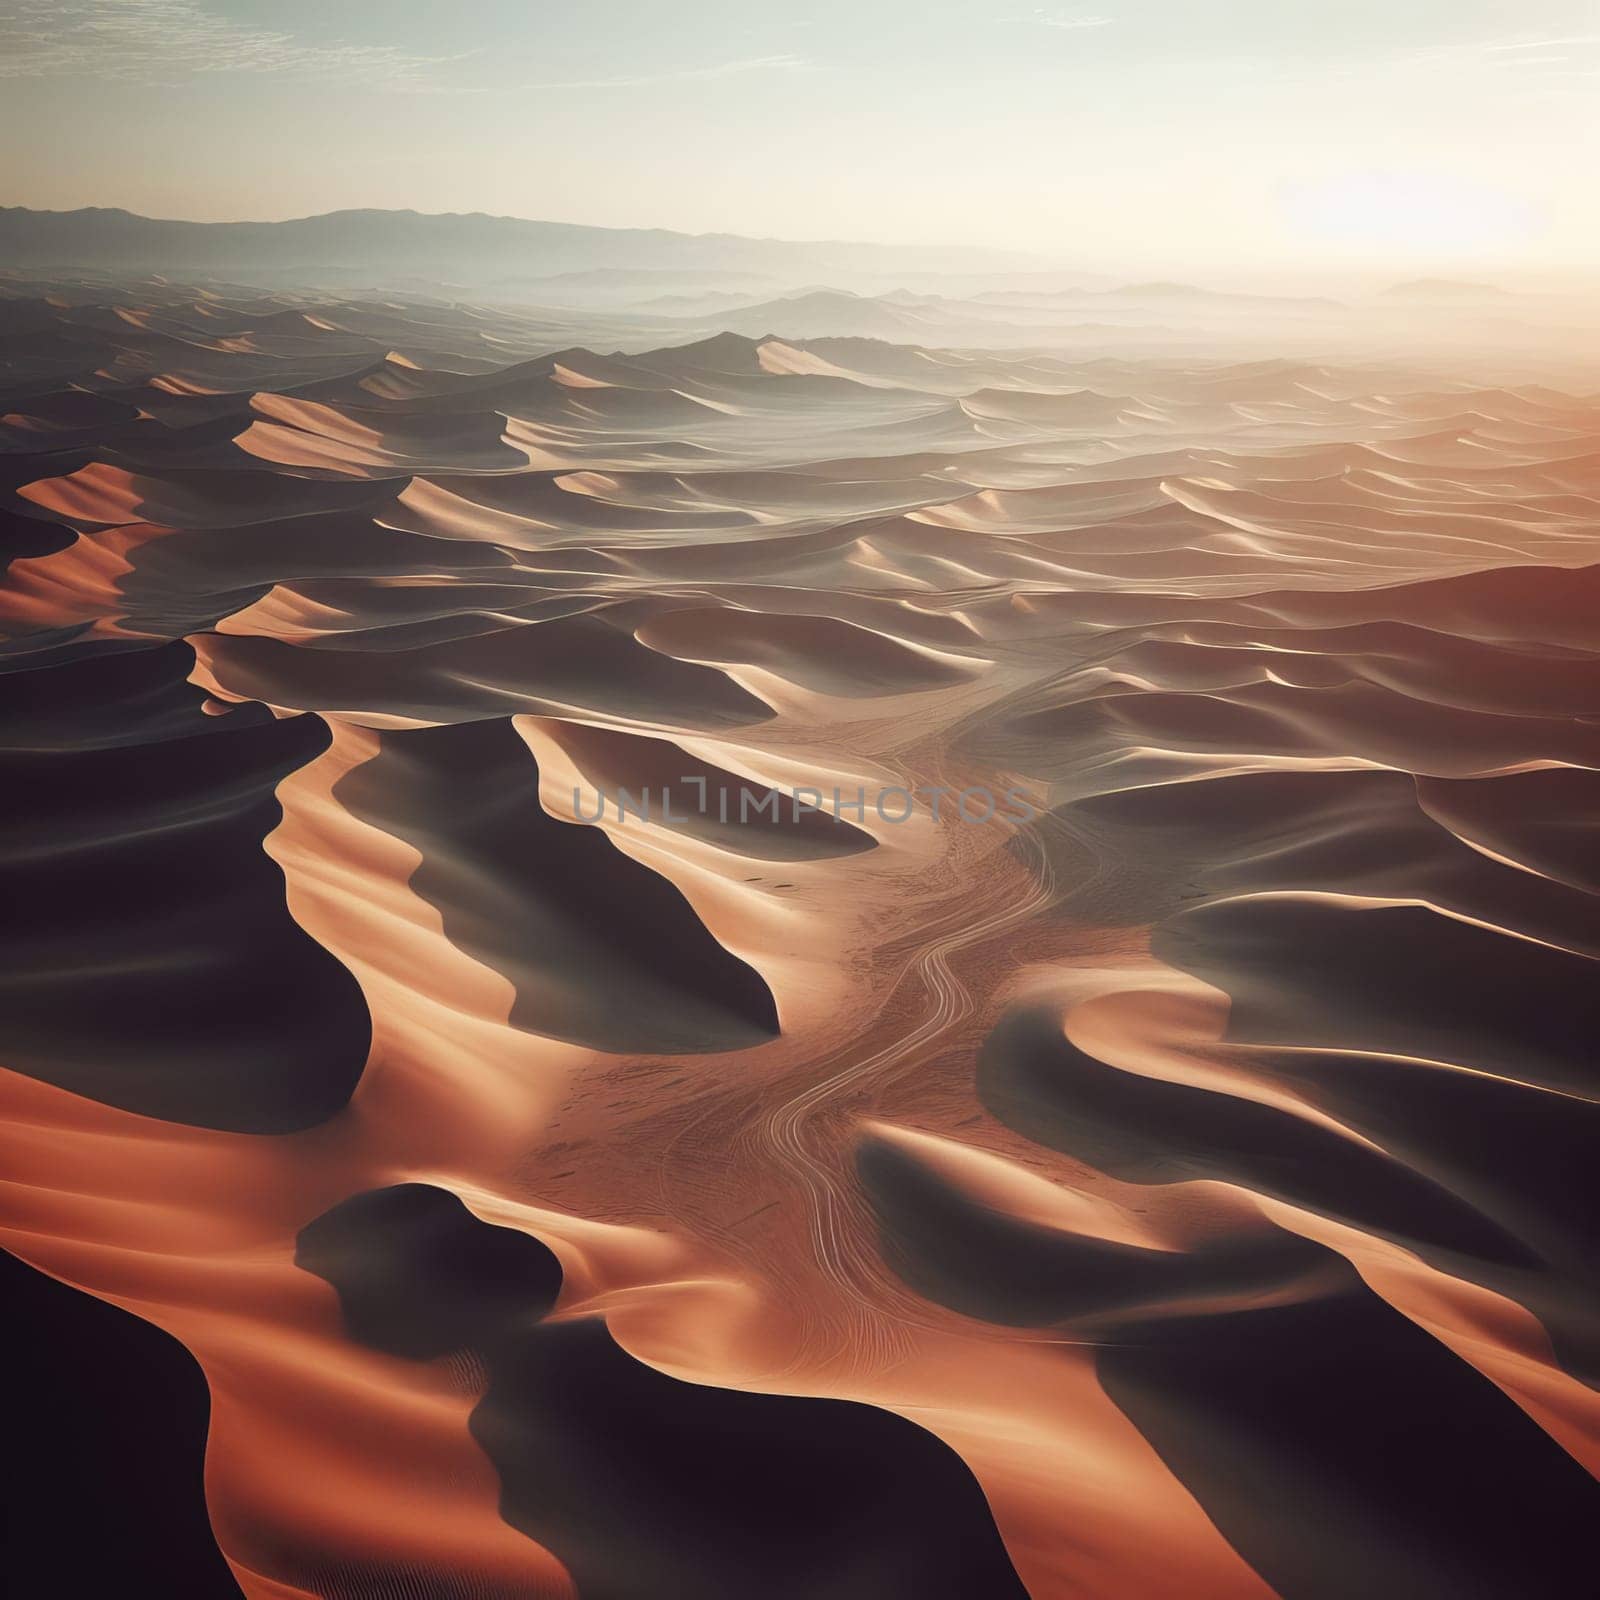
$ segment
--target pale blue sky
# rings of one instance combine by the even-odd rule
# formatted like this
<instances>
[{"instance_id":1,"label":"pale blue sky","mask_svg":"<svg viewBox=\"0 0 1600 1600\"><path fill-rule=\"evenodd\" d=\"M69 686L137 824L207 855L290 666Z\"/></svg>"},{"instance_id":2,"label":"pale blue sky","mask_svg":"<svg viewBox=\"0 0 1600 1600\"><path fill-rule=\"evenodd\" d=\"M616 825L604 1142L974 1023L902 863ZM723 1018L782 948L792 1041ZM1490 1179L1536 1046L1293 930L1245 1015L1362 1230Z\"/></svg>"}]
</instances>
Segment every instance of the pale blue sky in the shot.
<instances>
[{"instance_id":1,"label":"pale blue sky","mask_svg":"<svg viewBox=\"0 0 1600 1600\"><path fill-rule=\"evenodd\" d=\"M0 134L15 158L0 200L46 207L112 203L152 214L203 218L284 217L358 205L485 211L586 222L790 236L996 244L1093 266L1146 270L1339 266L1568 266L1600 263L1593 173L1600 168L1600 0L1229 0L1087 0L1079 7L951 0L701 0L697 3L386 0L0 0Z\"/></svg>"}]
</instances>

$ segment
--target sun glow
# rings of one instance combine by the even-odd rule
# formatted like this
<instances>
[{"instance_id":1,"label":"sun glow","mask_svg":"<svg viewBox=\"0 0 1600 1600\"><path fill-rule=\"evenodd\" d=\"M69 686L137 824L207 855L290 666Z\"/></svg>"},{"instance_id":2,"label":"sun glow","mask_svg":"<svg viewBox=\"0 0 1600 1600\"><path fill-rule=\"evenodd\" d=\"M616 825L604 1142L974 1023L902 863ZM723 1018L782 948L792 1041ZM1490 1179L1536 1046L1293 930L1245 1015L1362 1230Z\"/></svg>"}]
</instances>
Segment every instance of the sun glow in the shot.
<instances>
[{"instance_id":1,"label":"sun glow","mask_svg":"<svg viewBox=\"0 0 1600 1600\"><path fill-rule=\"evenodd\" d=\"M1540 220L1530 203L1485 185L1447 175L1369 171L1342 174L1290 186L1283 191L1280 202L1284 219L1294 231L1355 254L1378 248L1424 256L1490 256L1512 254L1540 229Z\"/></svg>"}]
</instances>

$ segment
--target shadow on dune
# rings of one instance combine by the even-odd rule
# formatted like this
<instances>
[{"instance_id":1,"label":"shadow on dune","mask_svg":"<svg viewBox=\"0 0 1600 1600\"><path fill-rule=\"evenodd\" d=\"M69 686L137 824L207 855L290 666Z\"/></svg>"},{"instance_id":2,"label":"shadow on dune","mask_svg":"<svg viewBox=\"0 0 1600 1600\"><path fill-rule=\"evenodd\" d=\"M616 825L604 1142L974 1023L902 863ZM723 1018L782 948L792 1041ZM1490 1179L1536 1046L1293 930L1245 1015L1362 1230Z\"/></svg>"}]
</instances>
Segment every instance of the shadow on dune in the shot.
<instances>
[{"instance_id":1,"label":"shadow on dune","mask_svg":"<svg viewBox=\"0 0 1600 1600\"><path fill-rule=\"evenodd\" d=\"M852 1402L750 1393L681 1382L639 1362L620 1347L599 1318L545 1323L561 1277L554 1253L529 1236L477 1220L454 1196L432 1186L406 1185L356 1196L315 1220L301 1233L296 1260L334 1285L352 1336L392 1352L427 1360L470 1346L484 1363L488 1383L470 1426L501 1477L503 1516L565 1563L586 1600L892 1600L1024 1600L978 1484L954 1451L900 1416Z\"/></svg>"},{"instance_id":2,"label":"shadow on dune","mask_svg":"<svg viewBox=\"0 0 1600 1600\"><path fill-rule=\"evenodd\" d=\"M1523 1080L1580 1091L1593 1087L1588 1055L1600 1026L1600 969L1592 958L1450 917L1422 905L1344 905L1292 894L1262 899L1236 899L1196 908L1168 921L1153 940L1157 955L1227 990L1233 1000L1228 1037L1240 1041L1335 1046L1456 1061Z\"/></svg>"},{"instance_id":3,"label":"shadow on dune","mask_svg":"<svg viewBox=\"0 0 1600 1600\"><path fill-rule=\"evenodd\" d=\"M531 1031L617 1052L669 1052L739 1048L776 1035L779 1021L771 992L758 974L716 942L675 885L625 855L598 829L556 820L540 807L538 764L508 719L384 733L378 755L341 778L334 793L354 814L419 848L424 858L410 880L414 892L439 908L450 941L515 984L511 1022Z\"/></svg>"},{"instance_id":4,"label":"shadow on dune","mask_svg":"<svg viewBox=\"0 0 1600 1600\"><path fill-rule=\"evenodd\" d=\"M1389 1155L1282 1109L1235 1095L1107 1066L1063 1036L1059 1011L1045 1006L1015 1011L1003 1020L982 1049L976 1085L984 1104L1003 1122L1118 1179L1139 1183L1169 1183L1204 1178L1238 1183L1417 1245L1512 1266L1532 1264L1535 1258L1523 1243L1441 1184Z\"/></svg>"},{"instance_id":5,"label":"shadow on dune","mask_svg":"<svg viewBox=\"0 0 1600 1600\"><path fill-rule=\"evenodd\" d=\"M72 532L57 523L24 516L0 507L0 559L7 563L20 559L29 559L51 554L68 547L73 539ZM0 470L0 484L9 475Z\"/></svg>"},{"instance_id":6,"label":"shadow on dune","mask_svg":"<svg viewBox=\"0 0 1600 1600\"><path fill-rule=\"evenodd\" d=\"M1305 1239L1268 1234L1168 1257L1003 1218L876 1154L866 1173L898 1269L921 1291L968 1314L999 1322L1058 1320L1096 1329L1101 1381L1240 1552L1287 1600L1345 1600L1352 1594L1414 1595L1419 1600L1499 1600L1567 1592L1562 1575L1579 1569L1600 1504L1592 1479L1500 1389L1370 1291L1342 1258ZM979 1067L979 1093L998 1118L1032 1138L1127 1181L1152 1184L1213 1177L1348 1219L1467 1270L1478 1260L1517 1269L1538 1259L1499 1225L1420 1173L1284 1112L1236 1097L1107 1067L1063 1037L1059 1013L1041 1007L1013 1012L988 1040Z\"/></svg>"},{"instance_id":7,"label":"shadow on dune","mask_svg":"<svg viewBox=\"0 0 1600 1600\"><path fill-rule=\"evenodd\" d=\"M119 1108L195 1126L255 1133L287 1133L320 1123L345 1106L363 1070L371 1035L366 1006L353 976L300 929L287 910L282 873L261 846L280 818L274 786L326 748L328 731L316 717L277 721L255 706L219 719L201 714L202 693L184 680L193 656L185 644L143 650L68 646L39 666L14 656L0 682L11 693L0 746L0 870L10 902L27 910L0 943L5 958L0 1053L10 1068Z\"/></svg>"},{"instance_id":8,"label":"shadow on dune","mask_svg":"<svg viewBox=\"0 0 1600 1600\"><path fill-rule=\"evenodd\" d=\"M753 664L815 692L848 697L899 694L958 682L977 668L953 657L928 655L872 629L830 617L723 609L668 611L646 623L639 631L641 641L675 659Z\"/></svg>"},{"instance_id":9,"label":"shadow on dune","mask_svg":"<svg viewBox=\"0 0 1600 1600\"><path fill-rule=\"evenodd\" d=\"M206 1380L182 1344L149 1323L37 1271L0 1250L0 1286L8 1323L10 1374L6 1386L7 1449L14 1465L6 1494L4 1567L9 1592L19 1597L96 1597L140 1593L196 1600L238 1600L241 1592L215 1542L206 1511L202 1473L210 1405Z\"/></svg>"},{"instance_id":10,"label":"shadow on dune","mask_svg":"<svg viewBox=\"0 0 1600 1600\"><path fill-rule=\"evenodd\" d=\"M877 845L872 835L825 810L800 810L771 803L771 790L692 754L674 742L547 718L540 723L540 731L563 749L594 791L581 794L586 811L594 811L603 795L609 813L614 814L619 794L651 796L651 819L666 829L755 860L792 861L834 858L869 851Z\"/></svg>"},{"instance_id":11,"label":"shadow on dune","mask_svg":"<svg viewBox=\"0 0 1600 1600\"><path fill-rule=\"evenodd\" d=\"M436 1186L412 1183L357 1194L303 1227L296 1243L295 1263L335 1286L347 1333L357 1342L407 1359L424 1360L478 1345L506 1323L534 1322L552 1310L563 1284L560 1263L549 1248L528 1234L482 1222L452 1194Z\"/></svg>"},{"instance_id":12,"label":"shadow on dune","mask_svg":"<svg viewBox=\"0 0 1600 1600\"><path fill-rule=\"evenodd\" d=\"M1303 1239L1276 1230L1178 1251L1148 1249L1019 1218L965 1194L906 1151L885 1140L867 1138L858 1152L857 1171L877 1218L884 1257L900 1278L926 1297L970 1317L1010 1326L1047 1326L1069 1320L1099 1322L1149 1308L1238 1301L1263 1296L1324 1266L1327 1254Z\"/></svg>"},{"instance_id":13,"label":"shadow on dune","mask_svg":"<svg viewBox=\"0 0 1600 1600\"><path fill-rule=\"evenodd\" d=\"M271 638L225 634L208 640L209 653L229 690L277 705L373 711L442 724L536 710L559 714L575 707L638 720L707 729L743 726L771 718L771 708L717 670L665 656L638 643L626 626L612 626L603 614L563 617L534 626L501 626L477 636L414 644L408 649L303 648Z\"/></svg>"},{"instance_id":14,"label":"shadow on dune","mask_svg":"<svg viewBox=\"0 0 1600 1600\"><path fill-rule=\"evenodd\" d=\"M1497 1387L1373 1294L1342 1260L1329 1257L1341 1280L1330 1291L1300 1302L1127 1324L1097 1355L1103 1385L1243 1556L1287 1600L1349 1600L1353 1595L1404 1596L1409 1600L1511 1600L1572 1594L1575 1577L1590 1565L1600 1492L1591 1478Z\"/></svg>"}]
</instances>

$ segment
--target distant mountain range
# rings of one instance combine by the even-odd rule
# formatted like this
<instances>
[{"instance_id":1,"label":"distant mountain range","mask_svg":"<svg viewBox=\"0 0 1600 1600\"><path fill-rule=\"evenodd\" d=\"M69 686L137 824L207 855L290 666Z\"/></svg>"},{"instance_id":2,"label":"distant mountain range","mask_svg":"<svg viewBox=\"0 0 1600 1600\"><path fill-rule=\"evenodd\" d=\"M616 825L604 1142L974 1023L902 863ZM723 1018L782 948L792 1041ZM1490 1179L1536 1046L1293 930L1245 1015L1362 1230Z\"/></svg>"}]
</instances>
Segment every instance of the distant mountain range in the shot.
<instances>
[{"instance_id":1,"label":"distant mountain range","mask_svg":"<svg viewBox=\"0 0 1600 1600\"><path fill-rule=\"evenodd\" d=\"M1414 280L1397 284L1384 291L1386 295L1399 299L1429 301L1453 301L1507 298L1509 291L1491 284L1436 278Z\"/></svg>"},{"instance_id":2,"label":"distant mountain range","mask_svg":"<svg viewBox=\"0 0 1600 1600\"><path fill-rule=\"evenodd\" d=\"M796 242L721 234L697 235L658 229L617 229L480 214L427 215L412 211L350 210L280 222L197 222L146 218L120 209L88 208L62 212L0 207L0 267L148 273L206 273L248 281L278 281L358 274L370 281L396 283L409 277L468 284L507 283L594 271L750 274L791 283L901 272L1009 272L1040 268L1040 258L978 248L897 246L840 242Z\"/></svg>"}]
</instances>

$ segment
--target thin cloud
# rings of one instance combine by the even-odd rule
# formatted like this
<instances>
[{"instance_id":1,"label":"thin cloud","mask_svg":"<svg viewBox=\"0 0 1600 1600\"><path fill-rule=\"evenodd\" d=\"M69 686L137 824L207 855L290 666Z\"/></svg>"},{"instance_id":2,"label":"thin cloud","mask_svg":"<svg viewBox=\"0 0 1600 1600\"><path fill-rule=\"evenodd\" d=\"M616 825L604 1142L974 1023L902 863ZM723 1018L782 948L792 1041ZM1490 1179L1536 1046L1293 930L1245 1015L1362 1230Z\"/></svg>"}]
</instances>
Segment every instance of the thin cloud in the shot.
<instances>
[{"instance_id":1,"label":"thin cloud","mask_svg":"<svg viewBox=\"0 0 1600 1600\"><path fill-rule=\"evenodd\" d=\"M801 70L811 65L805 58L787 53L738 59L707 65L667 71L588 79L548 81L521 85L524 89L550 91L624 88L678 81L699 81L723 78L762 70Z\"/></svg>"},{"instance_id":2,"label":"thin cloud","mask_svg":"<svg viewBox=\"0 0 1600 1600\"><path fill-rule=\"evenodd\" d=\"M1491 53L1511 52L1568 46L1600 46L1600 35L1591 35L1510 42L1487 42L1476 47L1481 51Z\"/></svg>"},{"instance_id":3,"label":"thin cloud","mask_svg":"<svg viewBox=\"0 0 1600 1600\"><path fill-rule=\"evenodd\" d=\"M1113 19L1106 16L1066 12L1049 12L1036 9L1031 20L1049 28L1071 31L1096 28L1110 25Z\"/></svg>"},{"instance_id":4,"label":"thin cloud","mask_svg":"<svg viewBox=\"0 0 1600 1600\"><path fill-rule=\"evenodd\" d=\"M1422 65L1469 67L1495 70L1530 67L1563 67L1575 58L1566 52L1577 51L1580 59L1587 59L1587 53L1600 48L1600 35L1509 39L1499 38L1475 40L1419 51L1409 58Z\"/></svg>"},{"instance_id":5,"label":"thin cloud","mask_svg":"<svg viewBox=\"0 0 1600 1600\"><path fill-rule=\"evenodd\" d=\"M294 35L215 15L193 0L0 0L0 78L90 77L138 83L168 84L196 77L227 74L280 75L415 92L439 92L442 87L433 80L434 70L465 55L424 56L390 45L347 42L308 43Z\"/></svg>"}]
</instances>

